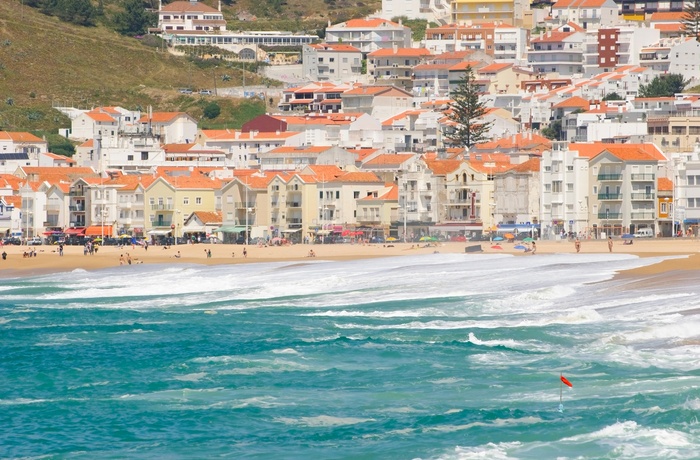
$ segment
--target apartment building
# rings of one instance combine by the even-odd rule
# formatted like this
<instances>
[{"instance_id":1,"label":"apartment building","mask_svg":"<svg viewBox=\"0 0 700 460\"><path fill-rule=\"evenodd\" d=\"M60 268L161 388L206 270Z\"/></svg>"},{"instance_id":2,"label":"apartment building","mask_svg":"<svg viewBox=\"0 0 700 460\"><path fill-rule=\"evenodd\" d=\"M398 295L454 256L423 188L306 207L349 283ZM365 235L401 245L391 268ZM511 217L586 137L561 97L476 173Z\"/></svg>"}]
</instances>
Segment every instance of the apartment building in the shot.
<instances>
[{"instance_id":1,"label":"apartment building","mask_svg":"<svg viewBox=\"0 0 700 460\"><path fill-rule=\"evenodd\" d=\"M452 0L452 23L459 24L474 24L484 22L502 21L512 25L522 21L522 18L516 18L516 1L512 0L490 0L485 2L476 0Z\"/></svg>"},{"instance_id":2,"label":"apartment building","mask_svg":"<svg viewBox=\"0 0 700 460\"><path fill-rule=\"evenodd\" d=\"M413 87L413 68L429 59L432 55L426 48L398 48L387 48L374 51L368 54L367 67L367 72L373 83L383 84L388 83L404 90L411 91Z\"/></svg>"},{"instance_id":3,"label":"apartment building","mask_svg":"<svg viewBox=\"0 0 700 460\"><path fill-rule=\"evenodd\" d=\"M614 0L558 0L551 8L551 15L554 22L558 24L565 24L571 22L578 24L585 30L594 30L614 26L619 23L618 7Z\"/></svg>"},{"instance_id":4,"label":"apartment building","mask_svg":"<svg viewBox=\"0 0 700 460\"><path fill-rule=\"evenodd\" d=\"M337 43L306 44L302 49L303 62L302 67L302 75L306 78L313 82L334 81L343 81L345 82L355 80L361 76L362 70L362 52L356 47L349 45Z\"/></svg>"},{"instance_id":5,"label":"apartment building","mask_svg":"<svg viewBox=\"0 0 700 460\"><path fill-rule=\"evenodd\" d=\"M368 19L352 19L348 21L327 26L325 39L326 43L340 43L360 49L364 56L379 49L389 48L410 48L412 39L410 29L400 23L395 23L386 19L370 18Z\"/></svg>"},{"instance_id":6,"label":"apartment building","mask_svg":"<svg viewBox=\"0 0 700 460\"><path fill-rule=\"evenodd\" d=\"M639 54L639 65L648 67L660 73L674 73L681 74L686 79L700 78L700 42L692 38L684 37L669 39L662 39L657 43L642 48Z\"/></svg>"},{"instance_id":7,"label":"apartment building","mask_svg":"<svg viewBox=\"0 0 700 460\"><path fill-rule=\"evenodd\" d=\"M583 73L583 46L584 33L563 26L562 30L549 31L531 39L531 45L528 55L528 61L535 71L545 74L553 74L557 76L569 76Z\"/></svg>"},{"instance_id":8,"label":"apartment building","mask_svg":"<svg viewBox=\"0 0 700 460\"><path fill-rule=\"evenodd\" d=\"M498 21L494 23L479 23L468 26L455 24L436 27L426 29L426 34L424 39L425 47L434 53L456 52L468 50L479 51L501 62L511 62L519 64L525 55L529 33L527 29L515 27L507 23Z\"/></svg>"},{"instance_id":9,"label":"apartment building","mask_svg":"<svg viewBox=\"0 0 700 460\"><path fill-rule=\"evenodd\" d=\"M583 56L584 60L583 65L585 75L591 77L602 73L609 72L620 66L639 65L640 59L640 52L643 48L659 41L661 36L659 30L646 27L620 27L611 28L602 28L586 31L583 45L584 51Z\"/></svg>"}]
</instances>

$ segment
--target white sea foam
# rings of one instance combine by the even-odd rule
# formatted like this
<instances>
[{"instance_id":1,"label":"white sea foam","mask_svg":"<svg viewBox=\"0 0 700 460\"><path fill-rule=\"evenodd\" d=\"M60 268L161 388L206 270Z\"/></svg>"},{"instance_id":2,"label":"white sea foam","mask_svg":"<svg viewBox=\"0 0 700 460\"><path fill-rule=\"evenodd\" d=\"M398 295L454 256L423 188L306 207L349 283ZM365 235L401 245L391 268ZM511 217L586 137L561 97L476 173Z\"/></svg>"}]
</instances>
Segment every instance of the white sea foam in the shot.
<instances>
[{"instance_id":1,"label":"white sea foam","mask_svg":"<svg viewBox=\"0 0 700 460\"><path fill-rule=\"evenodd\" d=\"M337 417L326 415L319 415L321 416L296 418L280 417L276 418L275 421L288 425L292 425L310 427L321 427L344 426L361 424L375 421L375 419L367 418L345 417Z\"/></svg>"},{"instance_id":2,"label":"white sea foam","mask_svg":"<svg viewBox=\"0 0 700 460\"><path fill-rule=\"evenodd\" d=\"M200 373L194 373L183 375L179 375L174 377L175 380L183 381L196 382L206 377L208 373L202 372L198 372Z\"/></svg>"}]
</instances>

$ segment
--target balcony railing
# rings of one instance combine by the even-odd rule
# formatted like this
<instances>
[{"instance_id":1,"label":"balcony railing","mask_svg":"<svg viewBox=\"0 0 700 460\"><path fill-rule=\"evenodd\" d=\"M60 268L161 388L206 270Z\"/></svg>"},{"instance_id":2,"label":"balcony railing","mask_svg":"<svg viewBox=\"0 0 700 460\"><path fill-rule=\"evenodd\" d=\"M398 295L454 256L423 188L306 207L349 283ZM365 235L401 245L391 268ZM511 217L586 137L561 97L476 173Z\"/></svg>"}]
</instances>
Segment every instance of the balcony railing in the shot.
<instances>
[{"instance_id":1,"label":"balcony railing","mask_svg":"<svg viewBox=\"0 0 700 460\"><path fill-rule=\"evenodd\" d=\"M631 213L631 217L632 219L641 220L652 220L656 217L653 211L647 211L645 212L633 212Z\"/></svg>"},{"instance_id":2,"label":"balcony railing","mask_svg":"<svg viewBox=\"0 0 700 460\"><path fill-rule=\"evenodd\" d=\"M151 226L160 227L169 227L171 226L173 222L171 219L165 220L166 219L161 220L153 219L154 220L150 220Z\"/></svg>"},{"instance_id":3,"label":"balcony railing","mask_svg":"<svg viewBox=\"0 0 700 460\"><path fill-rule=\"evenodd\" d=\"M598 195L598 199L601 200L621 200L622 198L622 194L620 193L599 193Z\"/></svg>"},{"instance_id":4,"label":"balcony railing","mask_svg":"<svg viewBox=\"0 0 700 460\"><path fill-rule=\"evenodd\" d=\"M240 209L251 208L255 208L255 202L235 202L235 208Z\"/></svg>"},{"instance_id":5,"label":"balcony railing","mask_svg":"<svg viewBox=\"0 0 700 460\"><path fill-rule=\"evenodd\" d=\"M69 194L69 196L74 197L84 197L85 195L83 191L70 191Z\"/></svg>"},{"instance_id":6,"label":"balcony railing","mask_svg":"<svg viewBox=\"0 0 700 460\"><path fill-rule=\"evenodd\" d=\"M150 207L151 210L165 210L170 211L168 210L173 210L174 208L173 204L151 204Z\"/></svg>"},{"instance_id":7,"label":"balcony railing","mask_svg":"<svg viewBox=\"0 0 700 460\"><path fill-rule=\"evenodd\" d=\"M634 200L654 200L655 198L655 194L653 193L647 193L641 192L643 193L631 193L631 199Z\"/></svg>"},{"instance_id":8,"label":"balcony railing","mask_svg":"<svg viewBox=\"0 0 700 460\"><path fill-rule=\"evenodd\" d=\"M301 207L301 202L289 201L287 201L286 204L287 207L293 208L297 208Z\"/></svg>"},{"instance_id":9,"label":"balcony railing","mask_svg":"<svg viewBox=\"0 0 700 460\"><path fill-rule=\"evenodd\" d=\"M598 174L597 179L600 181L621 181L622 179L622 174Z\"/></svg>"},{"instance_id":10,"label":"balcony railing","mask_svg":"<svg viewBox=\"0 0 700 460\"><path fill-rule=\"evenodd\" d=\"M612 212L599 212L598 215L598 219L611 220L618 220L622 219L622 213Z\"/></svg>"},{"instance_id":11,"label":"balcony railing","mask_svg":"<svg viewBox=\"0 0 700 460\"><path fill-rule=\"evenodd\" d=\"M655 179L655 174L631 174L631 180L634 181L654 181Z\"/></svg>"},{"instance_id":12,"label":"balcony railing","mask_svg":"<svg viewBox=\"0 0 700 460\"><path fill-rule=\"evenodd\" d=\"M74 212L85 212L85 210L84 206L69 206L69 211Z\"/></svg>"}]
</instances>

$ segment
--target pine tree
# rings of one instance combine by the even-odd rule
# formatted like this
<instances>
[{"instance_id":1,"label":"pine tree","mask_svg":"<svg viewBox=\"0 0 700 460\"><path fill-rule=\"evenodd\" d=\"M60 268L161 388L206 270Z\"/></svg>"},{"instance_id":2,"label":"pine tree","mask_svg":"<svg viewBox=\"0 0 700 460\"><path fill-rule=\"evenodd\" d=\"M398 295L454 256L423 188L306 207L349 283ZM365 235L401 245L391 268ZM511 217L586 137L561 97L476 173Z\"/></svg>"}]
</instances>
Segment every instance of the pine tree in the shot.
<instances>
[{"instance_id":1,"label":"pine tree","mask_svg":"<svg viewBox=\"0 0 700 460\"><path fill-rule=\"evenodd\" d=\"M686 35L697 38L696 40L700 41L700 0L696 0L693 2L687 1L681 19L682 28Z\"/></svg>"},{"instance_id":2,"label":"pine tree","mask_svg":"<svg viewBox=\"0 0 700 460\"><path fill-rule=\"evenodd\" d=\"M447 135L448 140L455 145L464 147L468 149L473 145L488 140L487 136L492 124L481 119L485 114L487 109L484 103L479 101L478 86L475 82L475 77L471 67L468 66L465 73L456 90L451 93L453 101L448 118L455 123L454 130Z\"/></svg>"}]
</instances>

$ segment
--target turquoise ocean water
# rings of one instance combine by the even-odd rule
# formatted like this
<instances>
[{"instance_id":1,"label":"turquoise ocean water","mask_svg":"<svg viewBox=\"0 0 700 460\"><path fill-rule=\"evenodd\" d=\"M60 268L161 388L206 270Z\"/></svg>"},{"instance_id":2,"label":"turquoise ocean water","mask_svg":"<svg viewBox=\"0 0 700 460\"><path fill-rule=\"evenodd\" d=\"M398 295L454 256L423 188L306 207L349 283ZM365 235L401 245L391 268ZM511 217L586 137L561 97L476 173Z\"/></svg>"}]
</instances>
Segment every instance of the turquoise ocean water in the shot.
<instances>
[{"instance_id":1,"label":"turquoise ocean water","mask_svg":"<svg viewBox=\"0 0 700 460\"><path fill-rule=\"evenodd\" d=\"M700 321L697 283L635 283L612 279L613 272L655 262L619 254L568 254L519 257L500 255L434 254L353 262L271 263L225 266L127 266L96 272L77 271L55 275L0 281L0 458L75 458L421 459L700 458ZM562 392L564 411L560 414L560 371L575 385Z\"/></svg>"}]
</instances>

